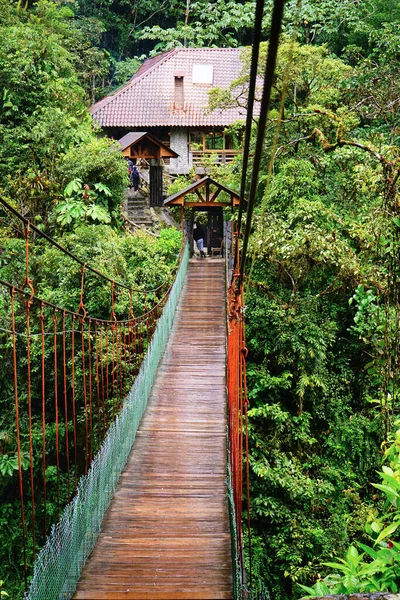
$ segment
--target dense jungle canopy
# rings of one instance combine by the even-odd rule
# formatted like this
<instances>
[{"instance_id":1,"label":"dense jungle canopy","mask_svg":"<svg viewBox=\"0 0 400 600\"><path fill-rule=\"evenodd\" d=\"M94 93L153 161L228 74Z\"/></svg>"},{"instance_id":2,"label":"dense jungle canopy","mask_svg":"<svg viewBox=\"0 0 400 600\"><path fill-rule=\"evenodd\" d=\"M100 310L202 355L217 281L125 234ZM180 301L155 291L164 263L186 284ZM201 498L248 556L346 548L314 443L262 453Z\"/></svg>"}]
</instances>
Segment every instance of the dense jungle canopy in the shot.
<instances>
[{"instance_id":1,"label":"dense jungle canopy","mask_svg":"<svg viewBox=\"0 0 400 600\"><path fill-rule=\"evenodd\" d=\"M265 599L294 600L308 593L400 590L400 547L397 527L400 522L400 439L397 434L399 398L400 172L400 4L395 0L287 0L267 130L246 282L246 319L247 323L253 588ZM36 0L20 1L0 0L0 195L83 260L100 265L111 275L155 288L172 270L180 244L180 232L167 229L157 241L147 235L129 236L121 231L120 205L126 181L126 163L107 138L98 136L87 107L129 79L147 57L176 46L247 46L251 44L255 2L240 0ZM0 405L0 575L5 591L14 599L23 596L22 558L12 383L9 376L11 348L1 338ZM37 243L32 256L35 285L46 299L61 298L67 309L79 301L79 273L55 251ZM2 212L0 235L0 279L18 282L24 277L23 232L19 223ZM216 108L237 102L236 88L247 82L250 53L243 51L243 77L229 90L212 90L209 106ZM229 166L209 166L212 176L233 188L239 188L241 157ZM266 55L272 1L266 1L262 56ZM106 314L110 307L95 293L89 301L98 314ZM56 521L55 492L49 488L49 516ZM8 297L0 296L0 320L7 321ZM91 197L83 196L83 184L90 186ZM184 187L188 182L181 177L173 186ZM28 547L28 565L32 564L32 549Z\"/></svg>"}]
</instances>

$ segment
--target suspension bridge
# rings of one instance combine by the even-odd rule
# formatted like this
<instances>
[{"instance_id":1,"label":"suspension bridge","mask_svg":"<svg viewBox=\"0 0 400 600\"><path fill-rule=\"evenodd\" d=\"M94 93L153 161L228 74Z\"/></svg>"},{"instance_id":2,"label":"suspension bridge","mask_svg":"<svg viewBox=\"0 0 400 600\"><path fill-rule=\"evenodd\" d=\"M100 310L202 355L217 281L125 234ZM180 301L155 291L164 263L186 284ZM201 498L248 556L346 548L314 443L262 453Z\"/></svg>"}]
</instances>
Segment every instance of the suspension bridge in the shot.
<instances>
[{"instance_id":1,"label":"suspension bridge","mask_svg":"<svg viewBox=\"0 0 400 600\"><path fill-rule=\"evenodd\" d=\"M247 202L245 196L264 1L257 0L240 193L231 192L239 208L232 239L224 241L224 259L189 260L189 245L185 240L172 273L156 288L147 290L114 280L66 250L0 197L3 210L23 224L24 252L24 280L0 281L10 322L1 331L12 378L21 516L22 558L27 600L175 598L247 598L247 588L242 530L243 487L246 491L247 532L250 528L246 369L243 283L270 98L284 1L274 0L271 30ZM31 272L31 246L41 237L78 268L80 291L76 309L67 309L41 298ZM95 288L108 298L109 314L92 315L86 297ZM208 186L204 204L214 203L219 191L210 195ZM246 207L246 223L242 233L242 216ZM250 581L251 585L251 546L249 537Z\"/></svg>"},{"instance_id":2,"label":"suspension bridge","mask_svg":"<svg viewBox=\"0 0 400 600\"><path fill-rule=\"evenodd\" d=\"M171 279L152 290L133 289L98 272L44 234L2 199L3 208L24 223L25 278L22 286L0 280L0 284L9 292L10 329L1 331L9 339L12 364L22 532L25 575L29 574L28 553L32 552L35 563L27 597L31 600L68 598L100 600L104 598L231 598L241 587L242 568L241 531L242 416L245 400L243 319L240 310L240 294L232 289L229 305L226 297L230 251L225 258L189 259L189 246L185 240ZM80 281L79 305L76 312L62 308L37 297L31 272L33 233L40 235L78 264ZM109 287L110 319L90 316L85 308L91 274ZM135 318L133 310L141 296L144 312ZM55 494L59 521L48 530L53 520ZM126 317L117 313L124 293ZM225 399L229 391L229 412Z\"/></svg>"},{"instance_id":3,"label":"suspension bridge","mask_svg":"<svg viewBox=\"0 0 400 600\"><path fill-rule=\"evenodd\" d=\"M132 451L103 524L98 542L84 570L74 599L131 598L231 598L232 592L229 521L226 487L227 464L226 458L225 343L224 265L221 260L201 261L194 259L189 264L187 277L178 305L171 334L151 392L146 413L140 424Z\"/></svg>"}]
</instances>

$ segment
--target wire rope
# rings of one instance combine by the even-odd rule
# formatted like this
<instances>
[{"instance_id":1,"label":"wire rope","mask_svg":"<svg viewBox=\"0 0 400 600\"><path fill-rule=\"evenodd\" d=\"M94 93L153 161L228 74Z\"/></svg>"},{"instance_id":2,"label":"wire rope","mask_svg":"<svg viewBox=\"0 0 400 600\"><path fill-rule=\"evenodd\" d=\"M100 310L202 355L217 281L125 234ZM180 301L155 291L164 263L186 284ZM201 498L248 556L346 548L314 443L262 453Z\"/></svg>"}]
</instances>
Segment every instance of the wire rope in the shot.
<instances>
[{"instance_id":1,"label":"wire rope","mask_svg":"<svg viewBox=\"0 0 400 600\"><path fill-rule=\"evenodd\" d=\"M253 115L259 55L259 51L262 33L262 22L264 10L265 0L257 0L254 27L254 32L250 73L248 100L245 131L245 138L243 152L242 175L241 180L239 209L237 223L237 237L235 253L236 260L238 260L239 254L239 243L242 217L245 195L250 148L251 130Z\"/></svg>"},{"instance_id":2,"label":"wire rope","mask_svg":"<svg viewBox=\"0 0 400 600\"><path fill-rule=\"evenodd\" d=\"M283 121L284 109L291 72L291 68L293 64L294 52L294 46L296 39L296 29L295 27L291 37L288 53L287 65L283 79L282 89L279 109L277 121L274 132L273 141L271 147L270 156L265 184L265 190L264 195L261 201L260 214L261 219L264 215L266 211L267 199L267 190L269 189L277 151L278 143ZM256 256L256 243L253 248L251 259L251 264L247 280L247 284L249 285L251 281L253 268ZM302 2L298 0L296 8L297 15L295 20L299 19L300 10ZM262 225L262 219L260 221L259 226L256 231L258 234L258 230Z\"/></svg>"},{"instance_id":3,"label":"wire rope","mask_svg":"<svg viewBox=\"0 0 400 600\"><path fill-rule=\"evenodd\" d=\"M32 293L22 289L15 285L0 278L0 286L4 286L11 290L14 290L21 295L28 297L33 301L61 312L68 314L77 318L82 318L83 316L81 313L69 310L44 300ZM117 321L119 323L140 323L145 321L148 317L148 315L158 308L165 300L168 295L173 284L171 284L162 298L153 307L137 317L130 318ZM116 322L114 320L100 319L86 315L85 318L90 319L94 322L105 324L112 324ZM37 336L42 334L36 334L30 333L29 336L32 337ZM54 335L54 331L45 334L48 335ZM22 334L16 334L17 335L27 335L26 333ZM57 334L63 334L60 330ZM1 331L7 331L9 330L1 329Z\"/></svg>"},{"instance_id":4,"label":"wire rope","mask_svg":"<svg viewBox=\"0 0 400 600\"><path fill-rule=\"evenodd\" d=\"M248 245L251 228L255 199L257 194L260 166L263 150L266 126L271 93L275 68L281 26L283 14L284 0L275 0L273 10L268 50L265 73L263 89L257 133L256 143L253 162L253 167L246 218L246 224L241 257L240 268L239 281L243 280L244 273L246 262Z\"/></svg>"},{"instance_id":5,"label":"wire rope","mask_svg":"<svg viewBox=\"0 0 400 600\"><path fill-rule=\"evenodd\" d=\"M10 205L7 201L0 197L0 203L9 211L20 220L30 229L40 236L47 240L51 244L81 266L107 281L123 289L145 294L158 292L157 291L164 285L165 281L156 288L148 290L144 290L140 288L133 287L114 280L103 273L102 273L79 258L72 253L57 242L50 236L31 223L30 219L23 216L20 212Z\"/></svg>"}]
</instances>

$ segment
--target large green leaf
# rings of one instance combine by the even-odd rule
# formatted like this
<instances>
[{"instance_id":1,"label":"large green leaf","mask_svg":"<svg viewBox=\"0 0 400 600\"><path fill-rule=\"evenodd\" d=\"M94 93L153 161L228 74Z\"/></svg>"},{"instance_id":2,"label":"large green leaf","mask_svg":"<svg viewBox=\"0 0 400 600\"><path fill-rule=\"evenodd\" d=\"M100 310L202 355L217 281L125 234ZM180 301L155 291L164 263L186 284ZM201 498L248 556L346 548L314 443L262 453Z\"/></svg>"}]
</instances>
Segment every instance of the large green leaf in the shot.
<instances>
[{"instance_id":1,"label":"large green leaf","mask_svg":"<svg viewBox=\"0 0 400 600\"><path fill-rule=\"evenodd\" d=\"M382 531L375 542L375 545L395 532L398 528L400 526L400 522L396 522L388 526L384 529Z\"/></svg>"}]
</instances>

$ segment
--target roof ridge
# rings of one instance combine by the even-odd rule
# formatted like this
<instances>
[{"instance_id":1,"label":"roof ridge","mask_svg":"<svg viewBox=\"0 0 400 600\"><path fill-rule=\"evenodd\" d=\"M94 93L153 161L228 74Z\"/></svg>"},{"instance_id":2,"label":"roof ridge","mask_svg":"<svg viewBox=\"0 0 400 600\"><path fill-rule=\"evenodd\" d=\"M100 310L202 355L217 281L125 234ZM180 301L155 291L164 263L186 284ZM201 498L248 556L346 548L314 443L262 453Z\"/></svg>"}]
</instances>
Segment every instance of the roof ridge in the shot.
<instances>
[{"instance_id":1,"label":"roof ridge","mask_svg":"<svg viewBox=\"0 0 400 600\"><path fill-rule=\"evenodd\" d=\"M166 52L164 52L165 56L137 77L133 75L130 80L119 89L114 92L113 94L98 101L91 106L89 110L92 115L96 112L96 104L102 103L99 109L105 107L115 99L127 89L131 87L139 81L140 81L147 75L155 70L159 65L163 63L169 58L175 54L178 49L179 48L175 48Z\"/></svg>"},{"instance_id":2,"label":"roof ridge","mask_svg":"<svg viewBox=\"0 0 400 600\"><path fill-rule=\"evenodd\" d=\"M160 56L164 53L164 57L159 60L153 65L137 76L133 75L131 79L125 84L114 92L114 93L99 100L90 107L89 110L92 115L116 99L128 89L144 79L148 75L152 74L157 68L166 62L175 55L181 52L197 51L210 52L214 52L227 51L231 52L241 50L242 46L239 47L231 48L218 47L212 48L204 47L200 48L188 47L177 47L160 54ZM146 59L140 68L149 60L156 57L153 57Z\"/></svg>"},{"instance_id":3,"label":"roof ridge","mask_svg":"<svg viewBox=\"0 0 400 600\"><path fill-rule=\"evenodd\" d=\"M220 50L233 51L238 50L245 47L246 46L239 46L235 47L179 47L175 48L175 50L182 51L194 51L192 50L201 51L222 51Z\"/></svg>"}]
</instances>

